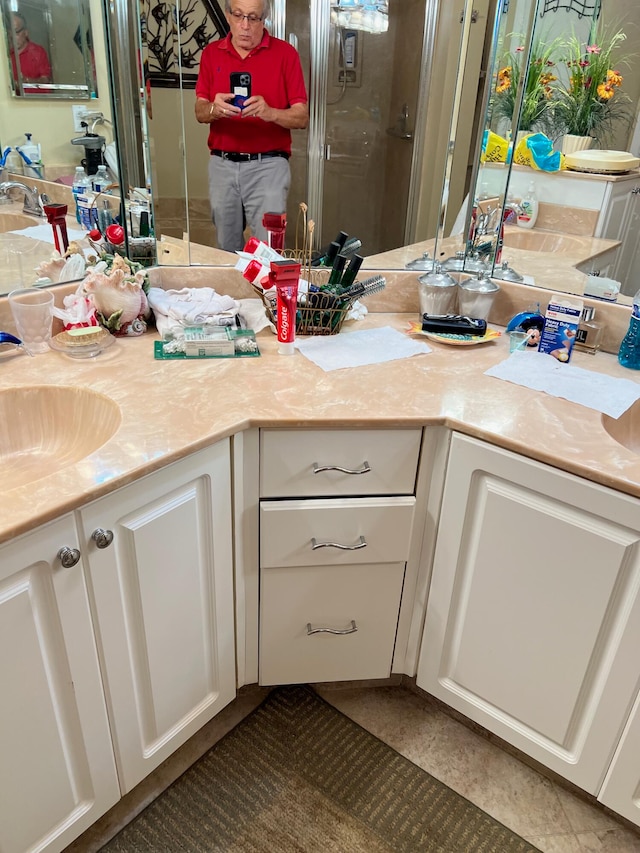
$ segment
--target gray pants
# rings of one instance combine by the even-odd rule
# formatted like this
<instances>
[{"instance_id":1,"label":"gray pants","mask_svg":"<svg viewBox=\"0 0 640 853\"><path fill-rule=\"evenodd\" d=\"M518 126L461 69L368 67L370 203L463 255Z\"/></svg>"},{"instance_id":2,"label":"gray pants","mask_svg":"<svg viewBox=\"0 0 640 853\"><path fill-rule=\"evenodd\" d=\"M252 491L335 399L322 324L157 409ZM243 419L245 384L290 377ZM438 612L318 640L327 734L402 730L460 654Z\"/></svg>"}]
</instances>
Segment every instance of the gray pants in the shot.
<instances>
[{"instance_id":1,"label":"gray pants","mask_svg":"<svg viewBox=\"0 0 640 853\"><path fill-rule=\"evenodd\" d=\"M245 242L243 234L244 217L254 236L267 242L267 233L261 224L264 212L285 213L291 177L289 162L283 157L274 157L243 162L233 162L211 155L209 162L209 195L213 222L216 228L218 248L231 252L243 249Z\"/></svg>"}]
</instances>

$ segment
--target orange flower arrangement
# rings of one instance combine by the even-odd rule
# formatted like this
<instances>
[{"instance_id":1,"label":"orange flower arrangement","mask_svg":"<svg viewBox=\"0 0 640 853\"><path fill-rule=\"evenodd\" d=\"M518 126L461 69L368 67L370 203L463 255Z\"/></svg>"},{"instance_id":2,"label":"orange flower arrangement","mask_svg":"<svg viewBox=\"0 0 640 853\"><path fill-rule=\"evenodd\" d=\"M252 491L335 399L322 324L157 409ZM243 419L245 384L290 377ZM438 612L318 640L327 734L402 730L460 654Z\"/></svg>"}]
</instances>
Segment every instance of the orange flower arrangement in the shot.
<instances>
[{"instance_id":1,"label":"orange flower arrangement","mask_svg":"<svg viewBox=\"0 0 640 853\"><path fill-rule=\"evenodd\" d=\"M584 45L574 36L566 43L567 54L564 61L569 73L568 85L556 87L554 94L554 111L558 132L597 138L601 143L612 130L615 122L630 120L629 104L631 99L620 90L624 79L614 65L628 64L628 59L619 55L620 44L627 38L621 30L610 35L602 31L594 37L593 43Z\"/></svg>"},{"instance_id":2,"label":"orange flower arrangement","mask_svg":"<svg viewBox=\"0 0 640 853\"><path fill-rule=\"evenodd\" d=\"M518 124L520 130L530 131L534 129L544 132L552 125L552 85L557 79L552 70L555 65L553 55L559 45L558 39L547 45L539 39L532 47L522 104L521 114ZM495 89L492 101L493 113L496 117L506 119L511 125L515 104L515 100L522 70L523 47L517 47L513 53L508 53L505 58L505 64L497 71Z\"/></svg>"}]
</instances>

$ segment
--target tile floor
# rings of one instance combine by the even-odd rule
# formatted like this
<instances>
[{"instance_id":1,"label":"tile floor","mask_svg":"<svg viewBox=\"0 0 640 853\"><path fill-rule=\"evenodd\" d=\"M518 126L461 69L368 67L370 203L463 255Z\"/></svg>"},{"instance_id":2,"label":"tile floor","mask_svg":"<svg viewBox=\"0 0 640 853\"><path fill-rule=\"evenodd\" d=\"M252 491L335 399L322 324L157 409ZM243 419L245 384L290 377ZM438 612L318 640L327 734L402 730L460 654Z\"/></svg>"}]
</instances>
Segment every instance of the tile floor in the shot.
<instances>
[{"instance_id":1,"label":"tile floor","mask_svg":"<svg viewBox=\"0 0 640 853\"><path fill-rule=\"evenodd\" d=\"M445 713L430 699L403 686L381 687L350 687L314 685L318 693L334 706L409 759L474 803L546 853L640 853L640 830L636 833L596 807L572 794Z\"/></svg>"}]
</instances>

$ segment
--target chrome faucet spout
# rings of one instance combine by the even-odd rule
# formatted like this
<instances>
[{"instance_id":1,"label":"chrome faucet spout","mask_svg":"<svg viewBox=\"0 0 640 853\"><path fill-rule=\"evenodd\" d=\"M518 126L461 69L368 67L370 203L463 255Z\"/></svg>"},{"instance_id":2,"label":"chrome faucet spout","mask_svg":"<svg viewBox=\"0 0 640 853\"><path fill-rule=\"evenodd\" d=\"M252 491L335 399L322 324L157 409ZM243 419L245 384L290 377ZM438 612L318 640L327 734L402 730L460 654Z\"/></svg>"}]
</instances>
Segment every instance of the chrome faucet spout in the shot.
<instances>
[{"instance_id":1,"label":"chrome faucet spout","mask_svg":"<svg viewBox=\"0 0 640 853\"><path fill-rule=\"evenodd\" d=\"M24 193L24 200L23 213L43 217L44 213L41 203L39 191L35 186L31 187L21 181L13 180L9 180L0 183L0 197L9 198L8 194L11 189L17 189Z\"/></svg>"}]
</instances>

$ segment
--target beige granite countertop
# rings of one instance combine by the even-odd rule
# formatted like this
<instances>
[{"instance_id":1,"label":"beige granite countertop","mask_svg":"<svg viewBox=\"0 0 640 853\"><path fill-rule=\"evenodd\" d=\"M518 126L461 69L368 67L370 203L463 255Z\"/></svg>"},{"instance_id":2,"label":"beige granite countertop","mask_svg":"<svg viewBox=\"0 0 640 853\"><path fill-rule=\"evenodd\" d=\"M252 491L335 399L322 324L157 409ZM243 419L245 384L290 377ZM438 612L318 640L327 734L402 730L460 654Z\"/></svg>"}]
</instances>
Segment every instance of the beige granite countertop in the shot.
<instances>
[{"instance_id":1,"label":"beige granite countertop","mask_svg":"<svg viewBox=\"0 0 640 853\"><path fill-rule=\"evenodd\" d=\"M0 390L23 385L82 386L111 397L120 407L123 421L114 436L88 458L30 484L0 492L0 543L24 532L217 441L251 427L347 427L352 428L444 425L640 498L640 457L621 446L605 432L599 413L575 404L483 375L485 370L509 355L506 335L494 342L472 347L454 347L432 342L432 353L390 363L325 373L299 353L289 357L278 355L276 337L266 329L258 337L262 357L217 360L159 361L153 358L154 331L137 338L121 339L95 359L80 362L54 351L34 358L9 352L0 356ZM387 284L396 286L395 300L402 313L387 313L379 295L370 299L370 312L364 320L345 324L342 334L370 327L387 325L404 332L409 321L417 319L415 276L400 273ZM577 366L640 382L640 375L620 367L614 354L600 353L593 357L576 351L571 362ZM497 318L509 314L527 289L519 285L503 288ZM628 309L617 307L618 340L627 323ZM188 273L175 271L183 287ZM211 270L200 272L211 283Z\"/></svg>"},{"instance_id":2,"label":"beige granite countertop","mask_svg":"<svg viewBox=\"0 0 640 853\"><path fill-rule=\"evenodd\" d=\"M532 277L536 285L545 286L554 279L561 283L557 290L582 296L587 279L587 273L580 271L579 266L590 267L591 260L597 267L597 259L609 250L619 246L620 242L591 236L565 235L535 229L531 232L508 225L505 230L505 238L502 257L519 274ZM433 257L435 241L431 239L385 252L378 255L367 257L363 263L363 270L378 269L403 269L410 262L421 257L426 251ZM515 248L509 244L512 234L517 238L533 235L540 237L566 237L568 245L560 251L535 251L519 247ZM438 259L442 261L455 255L456 251L464 248L461 239L448 237L437 244ZM629 297L619 296L620 303L631 304Z\"/></svg>"}]
</instances>

